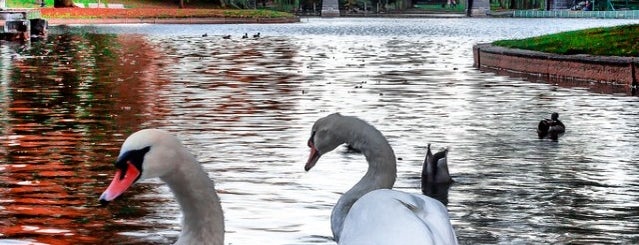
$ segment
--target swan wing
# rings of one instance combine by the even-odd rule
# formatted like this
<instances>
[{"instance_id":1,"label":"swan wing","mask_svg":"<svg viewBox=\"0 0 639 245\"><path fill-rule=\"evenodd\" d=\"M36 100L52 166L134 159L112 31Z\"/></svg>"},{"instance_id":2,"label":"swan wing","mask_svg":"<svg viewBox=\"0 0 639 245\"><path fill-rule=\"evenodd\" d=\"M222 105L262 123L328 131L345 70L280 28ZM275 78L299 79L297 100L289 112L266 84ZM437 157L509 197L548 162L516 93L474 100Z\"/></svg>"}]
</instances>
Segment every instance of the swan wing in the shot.
<instances>
[{"instance_id":1,"label":"swan wing","mask_svg":"<svg viewBox=\"0 0 639 245\"><path fill-rule=\"evenodd\" d=\"M400 244L404 245L417 244L421 245L430 244L457 244L457 240L446 209L439 201L422 195L411 194L387 189L382 189L369 192L363 196L353 205L344 222L344 226L341 233L339 243L343 245L362 244L373 245Z\"/></svg>"}]
</instances>

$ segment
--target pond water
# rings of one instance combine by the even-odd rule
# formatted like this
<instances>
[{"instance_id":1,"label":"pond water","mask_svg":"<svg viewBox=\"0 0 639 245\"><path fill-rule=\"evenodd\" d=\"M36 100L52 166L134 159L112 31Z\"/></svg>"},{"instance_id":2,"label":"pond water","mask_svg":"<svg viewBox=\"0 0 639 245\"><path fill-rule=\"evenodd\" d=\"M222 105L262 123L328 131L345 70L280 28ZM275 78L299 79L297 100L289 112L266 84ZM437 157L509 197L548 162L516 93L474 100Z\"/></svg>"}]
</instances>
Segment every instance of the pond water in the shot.
<instances>
[{"instance_id":1,"label":"pond water","mask_svg":"<svg viewBox=\"0 0 639 245\"><path fill-rule=\"evenodd\" d=\"M449 165L455 182L448 191L447 206L461 244L639 243L639 97L481 72L472 67L472 44L507 38L519 38L567 30L639 22L634 20L552 19L302 19L302 23L255 25L122 25L53 27L48 39L28 44L0 43L0 244L168 244L176 240L180 230L180 210L167 187L158 180L139 183L107 207L99 207L98 198L114 174L113 164L124 139L135 130L152 127L162 128L175 133L198 158L215 182L225 214L227 244L332 244L329 217L334 202L364 174L365 159L342 148L323 157L310 173L302 170L309 152L306 143L314 120L334 112L358 116L376 126L389 140L399 159L396 189L421 194L419 175L428 142L436 148L450 146ZM569 129L558 142L536 139L535 124L555 110ZM261 33L260 39L240 39L242 33Z\"/></svg>"}]
</instances>

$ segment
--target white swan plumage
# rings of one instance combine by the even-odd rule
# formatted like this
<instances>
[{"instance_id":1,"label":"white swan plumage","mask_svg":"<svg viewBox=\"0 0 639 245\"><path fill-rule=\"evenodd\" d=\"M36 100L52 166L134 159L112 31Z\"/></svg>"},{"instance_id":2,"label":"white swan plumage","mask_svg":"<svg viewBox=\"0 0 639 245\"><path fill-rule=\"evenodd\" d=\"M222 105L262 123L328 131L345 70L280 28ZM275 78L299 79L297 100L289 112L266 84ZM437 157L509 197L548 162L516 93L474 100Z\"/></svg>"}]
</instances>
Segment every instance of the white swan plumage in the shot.
<instances>
[{"instance_id":1,"label":"white swan plumage","mask_svg":"<svg viewBox=\"0 0 639 245\"><path fill-rule=\"evenodd\" d=\"M182 230L178 239L175 244L203 244L220 245L224 244L224 218L219 198L216 193L214 183L193 156L176 137L165 131L157 129L143 129L129 136L122 145L115 167L117 168L115 176L110 184L100 197L100 202L104 205L121 195L133 184L145 179L158 177L168 185L176 198L183 213Z\"/></svg>"},{"instance_id":2,"label":"white swan plumage","mask_svg":"<svg viewBox=\"0 0 639 245\"><path fill-rule=\"evenodd\" d=\"M358 118L335 113L319 119L313 125L308 145L312 149L305 167L306 172L314 166L322 155L333 150L338 146L345 143L363 153L369 165L368 170L359 182L342 195L334 207L331 216L331 226L334 238L340 245L355 244L457 244L457 239L446 209L440 202L429 197L392 190L396 177L396 159L393 151L386 139L376 128Z\"/></svg>"}]
</instances>

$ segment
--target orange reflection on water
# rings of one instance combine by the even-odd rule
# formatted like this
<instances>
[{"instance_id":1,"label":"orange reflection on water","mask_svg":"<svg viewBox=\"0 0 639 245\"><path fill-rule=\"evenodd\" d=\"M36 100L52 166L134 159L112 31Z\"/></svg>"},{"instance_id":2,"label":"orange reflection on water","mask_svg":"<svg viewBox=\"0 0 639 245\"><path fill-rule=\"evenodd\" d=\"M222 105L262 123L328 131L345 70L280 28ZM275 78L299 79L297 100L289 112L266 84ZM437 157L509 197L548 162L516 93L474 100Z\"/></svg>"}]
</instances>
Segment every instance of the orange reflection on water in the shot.
<instances>
[{"instance_id":1,"label":"orange reflection on water","mask_svg":"<svg viewBox=\"0 0 639 245\"><path fill-rule=\"evenodd\" d=\"M89 244L108 243L113 236L114 211L121 207L103 208L98 205L97 200L111 178L112 165L124 135L143 126L146 121L162 115L164 104L154 101L154 89L163 84L163 80L156 77L162 61L157 51L140 36L74 35L51 36L46 42L34 44L24 57L35 57L34 53L48 53L42 58L30 58L13 61L9 64L10 80L5 87L0 87L0 130L4 136L0 136L0 244L4 239L52 244ZM130 205L139 205L133 200Z\"/></svg>"}]
</instances>

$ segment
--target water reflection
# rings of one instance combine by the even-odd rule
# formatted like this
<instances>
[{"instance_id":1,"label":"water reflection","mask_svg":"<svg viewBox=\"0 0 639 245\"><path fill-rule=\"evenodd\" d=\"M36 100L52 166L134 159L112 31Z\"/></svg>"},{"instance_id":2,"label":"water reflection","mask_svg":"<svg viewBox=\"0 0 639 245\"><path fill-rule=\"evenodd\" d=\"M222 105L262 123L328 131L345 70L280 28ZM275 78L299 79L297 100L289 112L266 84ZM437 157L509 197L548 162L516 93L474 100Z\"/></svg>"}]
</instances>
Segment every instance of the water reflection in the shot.
<instances>
[{"instance_id":1,"label":"water reflection","mask_svg":"<svg viewBox=\"0 0 639 245\"><path fill-rule=\"evenodd\" d=\"M3 46L3 57L10 56L11 61L4 60L2 73L10 79L3 81L1 90L3 111L0 122L3 133L1 144L0 204L0 238L7 237L14 238L27 237L46 244L97 243L104 238L95 234L100 231L112 231L104 221L110 216L108 210L95 208L95 194L102 188L105 170L110 170L108 164L118 149L113 143L122 140L123 135L140 126L145 119L139 115L148 110L152 103L144 98L136 98L138 93L151 78L138 78L134 73L153 72L152 62L154 57L147 57L154 50L141 47L140 38L133 42L119 40L115 35L53 35L45 42L32 43L27 45ZM131 70L126 63L128 56L136 56L137 67ZM117 50L118 45L125 45L138 44L130 49ZM147 95L152 95L154 91L146 91Z\"/></svg>"},{"instance_id":2,"label":"water reflection","mask_svg":"<svg viewBox=\"0 0 639 245\"><path fill-rule=\"evenodd\" d=\"M639 174L635 163L639 142L637 97L593 92L585 88L577 88L502 76L473 69L471 46L478 42L590 26L618 24L619 20L556 20L543 31L529 29L537 20L426 20L332 19L282 25L137 25L53 30L46 40L25 45L1 44L0 119L0 238L54 244L84 243L137 244L168 244L179 236L179 209L168 189L156 181L138 185L107 208L97 207L97 198L109 182L121 142L130 133L144 127L159 127L175 132L193 152L216 182L226 219L228 244L332 244L329 217L333 203L365 172L365 159L344 149L324 156L327 163L306 174L302 167L308 152L306 145L312 123L321 116L337 111L366 119L386 135L399 159L397 189L420 194L420 171L427 143L451 146L448 164L455 183L447 189L447 201L453 223L462 244L527 243L635 243L639 238L636 225L639 220ZM538 140L535 131L538 120L558 110L569 130L558 142ZM250 40L222 39L223 34L259 32L264 37Z\"/></svg>"},{"instance_id":3,"label":"water reflection","mask_svg":"<svg viewBox=\"0 0 639 245\"><path fill-rule=\"evenodd\" d=\"M484 70L493 72L499 75L521 78L532 82L549 83L553 84L556 86L567 88L579 88L586 89L594 93L613 94L617 94L636 95L636 86L628 86L624 84L616 84L596 82L586 81L575 79L561 79L554 77L519 73L515 72L509 72L507 71L487 68Z\"/></svg>"}]
</instances>

